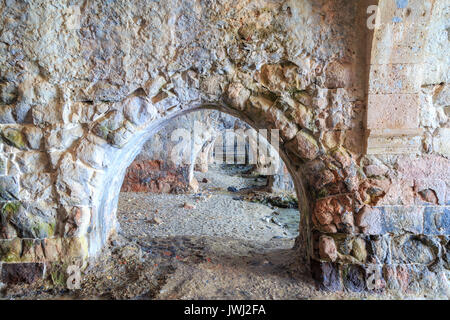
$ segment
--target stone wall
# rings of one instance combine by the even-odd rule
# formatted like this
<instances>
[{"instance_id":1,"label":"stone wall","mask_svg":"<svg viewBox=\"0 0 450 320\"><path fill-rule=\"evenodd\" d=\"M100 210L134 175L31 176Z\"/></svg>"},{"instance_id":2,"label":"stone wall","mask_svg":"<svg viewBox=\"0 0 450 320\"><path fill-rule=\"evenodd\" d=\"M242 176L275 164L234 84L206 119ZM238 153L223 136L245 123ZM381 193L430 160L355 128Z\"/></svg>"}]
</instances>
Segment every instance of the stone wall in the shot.
<instances>
[{"instance_id":1,"label":"stone wall","mask_svg":"<svg viewBox=\"0 0 450 320\"><path fill-rule=\"evenodd\" d=\"M379 1L379 18L382 22L373 33L367 29L367 8L373 1L322 0L280 1L138 1L87 1L80 5L67 1L44 1L26 2L13 0L0 3L0 109L1 155L0 198L2 202L1 219L0 261L22 268L27 263L93 258L117 227L116 206L125 171L150 137L170 119L194 109L215 108L238 117L256 128L280 129L280 154L293 178L300 203L301 223L296 248L299 263L311 262L313 275L326 290L390 290L402 293L429 292L435 295L448 295L449 257L449 198L448 120L448 63L445 59L448 51L448 7L445 0ZM436 120L426 123L427 112L437 112ZM425 65L441 66L434 71ZM429 102L422 105L420 96Z\"/></svg>"}]
</instances>

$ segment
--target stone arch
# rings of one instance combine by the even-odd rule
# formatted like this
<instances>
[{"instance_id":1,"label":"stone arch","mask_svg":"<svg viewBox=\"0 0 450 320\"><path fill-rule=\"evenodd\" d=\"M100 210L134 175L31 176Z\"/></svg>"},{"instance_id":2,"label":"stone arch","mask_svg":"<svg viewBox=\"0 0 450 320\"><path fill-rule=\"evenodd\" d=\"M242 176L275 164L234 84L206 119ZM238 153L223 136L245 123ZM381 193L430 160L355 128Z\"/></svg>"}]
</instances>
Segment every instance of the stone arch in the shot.
<instances>
[{"instance_id":1,"label":"stone arch","mask_svg":"<svg viewBox=\"0 0 450 320\"><path fill-rule=\"evenodd\" d=\"M78 164L80 170L84 167L90 167L94 174L99 171L104 171L104 179L87 195L90 200L90 223L84 235L80 232L78 236L86 236L88 243L88 256L94 256L106 242L109 236L116 228L116 220L115 211L121 186L126 169L137 155L145 142L166 123L179 115L204 109L215 109L229 114L244 121L255 128L279 128L273 123L269 123L265 126L257 125L249 115L224 103L208 103L196 105L186 109L174 111L170 115L155 117L149 97L134 96L127 99L122 103L123 107L122 112L126 113L130 105L132 106L145 109L150 112L140 112L139 114L146 114L148 118L140 118L139 122L131 119L130 115L124 115L124 119L131 122L135 125L142 124L133 131L123 131L124 127L116 128L115 134L119 132L133 132L126 136L126 141L122 140L120 145L114 144L116 140L115 136L104 135L103 127L111 117L117 119L120 108L100 119L92 126L92 130L80 140L71 160L74 164ZM290 173L294 178L297 194L301 204L301 211L304 216L302 223L308 218L310 204L303 183L295 166L290 164L290 158L282 145L279 151L281 157L286 164ZM64 178L60 180L63 184L67 175L62 166L59 174ZM305 222L302 232L308 237L309 231ZM66 204L75 205L77 198L72 202ZM306 242L301 251L306 252ZM126 122L123 126L130 126L130 123ZM76 192L70 195L76 197Z\"/></svg>"},{"instance_id":2,"label":"stone arch","mask_svg":"<svg viewBox=\"0 0 450 320\"><path fill-rule=\"evenodd\" d=\"M6 154L14 163L17 150L28 152L25 163L30 164L39 154L48 159L52 171L48 173L40 161L36 161L31 174L10 170L15 176L2 177L2 185L9 184L4 195L14 194L18 200L31 201L41 200L39 195L29 199L30 190L43 188L47 203L43 215L50 220L38 225L40 234L28 239L18 237L13 241L8 237L3 243L2 260L29 262L91 256L98 252L115 224L114 219L105 219L104 213L113 210L102 188L114 185L119 179L117 163L126 163L149 130L144 130L151 122L155 129L168 117L201 106L225 106L247 118L257 127L280 129L281 148L286 151L285 163L292 163L291 174L296 182L305 181L297 188L308 201L301 201L302 205L313 204L318 196L355 192L356 178L354 161L347 151L338 148L339 142L324 143L325 130L334 135L333 130L352 130L358 127L358 112L344 117L340 109L362 109L359 99L360 89L355 86L355 95L350 89L356 83L350 74L357 67L351 61L354 54L360 59L365 56L353 42L354 28L340 27L362 22L358 8L344 1L332 0L321 3L306 1L263 2L250 6L239 3L234 16L225 25L216 17L228 15L230 3L204 7L188 2L132 5L124 1L116 6L105 3L89 3L81 8L25 5L17 10L34 10L38 18L47 11L64 19L54 19L53 29L63 31L68 37L51 39L57 32L48 33L49 38L69 50L53 52L58 46L49 47L43 52L39 41L19 44L34 58L24 64L27 70L11 78L19 84L13 99L7 95L8 104L3 119L7 124L2 130ZM302 208L308 232L302 234L308 258L313 256L312 223L308 208ZM74 13L81 11L94 10L114 19L85 15L78 26L83 32L73 29ZM315 226L325 232L333 230L329 214ZM39 19L34 19L25 27L33 34L45 23ZM15 207L6 207L6 226L17 217ZM117 28L109 24L92 34L86 31L118 18ZM92 49L87 60L72 43ZM320 189L329 184L339 185L330 194ZM156 29L144 15L162 23ZM54 55L61 58L56 64L47 58ZM100 39L101 34L114 41L107 43ZM257 23L248 22L256 16L260 17ZM26 223L20 226L26 230L32 228ZM336 29L343 37L333 37ZM330 101L334 104L332 110L327 110ZM25 197L17 195L20 188ZM342 164L353 166L345 170ZM67 56L58 56L64 51Z\"/></svg>"}]
</instances>

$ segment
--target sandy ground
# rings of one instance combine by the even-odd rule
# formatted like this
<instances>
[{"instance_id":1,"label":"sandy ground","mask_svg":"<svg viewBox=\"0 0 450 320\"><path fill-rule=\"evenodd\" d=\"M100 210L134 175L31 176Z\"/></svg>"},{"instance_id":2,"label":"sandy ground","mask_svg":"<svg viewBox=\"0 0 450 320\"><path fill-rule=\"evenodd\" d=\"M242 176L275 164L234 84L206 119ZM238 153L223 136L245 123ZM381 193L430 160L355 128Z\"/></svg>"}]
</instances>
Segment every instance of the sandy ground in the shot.
<instances>
[{"instance_id":1,"label":"sandy ground","mask_svg":"<svg viewBox=\"0 0 450 320\"><path fill-rule=\"evenodd\" d=\"M201 183L198 194L168 195L125 193L121 194L118 213L121 229L97 259L89 264L82 274L81 289L69 291L64 284L49 280L26 286L8 286L1 290L2 298L9 299L303 299L377 299L374 295L346 293L327 293L317 290L305 268L297 262L298 258L292 248L298 229L299 212L295 209L272 208L261 203L238 199L242 192L230 192L226 189L231 185L238 189L264 185L263 178L255 181L255 177L242 178L239 173L231 170L221 171L216 169L204 174L196 174L199 181L207 177L208 183Z\"/></svg>"}]
</instances>

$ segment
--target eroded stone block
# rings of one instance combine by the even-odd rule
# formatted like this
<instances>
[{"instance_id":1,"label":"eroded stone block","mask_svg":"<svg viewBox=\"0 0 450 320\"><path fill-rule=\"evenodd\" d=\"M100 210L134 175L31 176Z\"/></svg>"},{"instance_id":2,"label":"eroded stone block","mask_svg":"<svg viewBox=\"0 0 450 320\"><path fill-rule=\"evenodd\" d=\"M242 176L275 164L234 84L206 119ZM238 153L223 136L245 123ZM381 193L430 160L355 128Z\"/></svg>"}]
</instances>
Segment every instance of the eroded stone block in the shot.
<instances>
[{"instance_id":1,"label":"eroded stone block","mask_svg":"<svg viewBox=\"0 0 450 320\"><path fill-rule=\"evenodd\" d=\"M40 263L6 263L2 265L2 282L9 284L19 284L23 283L30 284L35 282L43 278L44 274L45 268L44 264Z\"/></svg>"}]
</instances>

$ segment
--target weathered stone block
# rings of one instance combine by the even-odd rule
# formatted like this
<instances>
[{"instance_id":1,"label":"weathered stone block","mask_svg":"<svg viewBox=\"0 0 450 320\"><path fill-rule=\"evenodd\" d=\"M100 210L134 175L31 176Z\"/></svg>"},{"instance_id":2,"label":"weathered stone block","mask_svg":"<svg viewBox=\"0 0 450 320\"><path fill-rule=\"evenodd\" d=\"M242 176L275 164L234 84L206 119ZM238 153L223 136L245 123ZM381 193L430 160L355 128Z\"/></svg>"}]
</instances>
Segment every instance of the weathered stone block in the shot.
<instances>
[{"instance_id":1,"label":"weathered stone block","mask_svg":"<svg viewBox=\"0 0 450 320\"><path fill-rule=\"evenodd\" d=\"M110 103L101 102L97 102L93 104L86 102L73 102L67 105L63 112L63 119L64 123L81 123L91 123L102 117L107 112L110 107Z\"/></svg>"},{"instance_id":2,"label":"weathered stone block","mask_svg":"<svg viewBox=\"0 0 450 320\"><path fill-rule=\"evenodd\" d=\"M395 163L398 176L402 178L409 178L419 180L434 180L439 179L445 181L450 181L450 160L437 155L423 155L419 157L414 155L405 155L398 158Z\"/></svg>"},{"instance_id":3,"label":"weathered stone block","mask_svg":"<svg viewBox=\"0 0 450 320\"><path fill-rule=\"evenodd\" d=\"M392 11L389 15L384 14L385 17L380 18L380 22L384 19L385 22L381 23L375 31L371 55L371 64L377 64L414 63L422 63L425 49L427 33L426 27L423 21L410 24L401 22L404 18L394 15ZM427 19L430 17L419 17L422 19ZM404 14L408 10L401 10ZM395 1L384 1L393 3ZM390 22L385 20L390 18ZM396 21L391 20L396 18Z\"/></svg>"},{"instance_id":4,"label":"weathered stone block","mask_svg":"<svg viewBox=\"0 0 450 320\"><path fill-rule=\"evenodd\" d=\"M416 94L369 94L368 102L367 121L367 129L414 129L418 128L419 122L419 96Z\"/></svg>"},{"instance_id":5,"label":"weathered stone block","mask_svg":"<svg viewBox=\"0 0 450 320\"><path fill-rule=\"evenodd\" d=\"M26 174L21 176L19 198L26 201L36 201L47 200L51 199L53 190L54 180L54 175L40 171L35 171L35 173Z\"/></svg>"},{"instance_id":6,"label":"weathered stone block","mask_svg":"<svg viewBox=\"0 0 450 320\"><path fill-rule=\"evenodd\" d=\"M365 263L368 255L366 246L366 242L365 239L361 238L358 237L353 240L352 245L352 250L351 255L358 261L362 263Z\"/></svg>"},{"instance_id":7,"label":"weathered stone block","mask_svg":"<svg viewBox=\"0 0 450 320\"><path fill-rule=\"evenodd\" d=\"M250 91L244 87L241 83L237 82L233 83L232 83L228 86L227 93L227 101L235 108L239 110L243 110L245 107L247 102L250 97Z\"/></svg>"},{"instance_id":8,"label":"weathered stone block","mask_svg":"<svg viewBox=\"0 0 450 320\"><path fill-rule=\"evenodd\" d=\"M394 237L392 241L392 259L394 263L413 264L417 264L428 265L434 261L438 256L440 249L440 245L437 239L429 237L417 235L404 235L400 236Z\"/></svg>"},{"instance_id":9,"label":"weathered stone block","mask_svg":"<svg viewBox=\"0 0 450 320\"><path fill-rule=\"evenodd\" d=\"M33 126L27 126L23 128L23 133L27 141L30 148L34 150L40 150L43 146L43 130L37 127Z\"/></svg>"},{"instance_id":10,"label":"weathered stone block","mask_svg":"<svg viewBox=\"0 0 450 320\"><path fill-rule=\"evenodd\" d=\"M45 258L43 250L41 244L41 240L29 239L23 239L22 242L22 250L20 262L44 262Z\"/></svg>"},{"instance_id":11,"label":"weathered stone block","mask_svg":"<svg viewBox=\"0 0 450 320\"><path fill-rule=\"evenodd\" d=\"M391 235L384 235L380 236L371 236L367 246L368 252L368 261L373 264L389 264L392 262L391 245Z\"/></svg>"},{"instance_id":12,"label":"weathered stone block","mask_svg":"<svg viewBox=\"0 0 450 320\"><path fill-rule=\"evenodd\" d=\"M104 172L95 169L82 164L80 161L75 161L70 154L65 154L61 159L56 180L56 184L55 187L58 194L65 200L60 201L64 205L74 206L87 205L91 204L92 199L92 195L91 191L94 186L101 186L104 178Z\"/></svg>"},{"instance_id":13,"label":"weathered stone block","mask_svg":"<svg viewBox=\"0 0 450 320\"><path fill-rule=\"evenodd\" d=\"M0 82L0 104L4 105L5 104L12 104L16 102L18 97L18 89L16 85L14 83L10 82L2 82L4 81Z\"/></svg>"},{"instance_id":14,"label":"weathered stone block","mask_svg":"<svg viewBox=\"0 0 450 320\"><path fill-rule=\"evenodd\" d=\"M425 25L431 17L431 11L434 1L432 0L398 0L392 1L386 0L388 1L380 1L379 6L380 22L384 24L391 23L395 23L402 24L409 28L412 25Z\"/></svg>"},{"instance_id":15,"label":"weathered stone block","mask_svg":"<svg viewBox=\"0 0 450 320\"><path fill-rule=\"evenodd\" d=\"M13 176L0 176L0 201L16 200L19 199L19 180L17 177Z\"/></svg>"},{"instance_id":16,"label":"weathered stone block","mask_svg":"<svg viewBox=\"0 0 450 320\"><path fill-rule=\"evenodd\" d=\"M373 65L370 67L369 84L369 94L413 94L418 93L421 87L421 82L422 64L383 64L381 65Z\"/></svg>"},{"instance_id":17,"label":"weathered stone block","mask_svg":"<svg viewBox=\"0 0 450 320\"><path fill-rule=\"evenodd\" d=\"M424 234L429 235L450 235L450 207L436 207L426 207L424 214Z\"/></svg>"},{"instance_id":18,"label":"weathered stone block","mask_svg":"<svg viewBox=\"0 0 450 320\"><path fill-rule=\"evenodd\" d=\"M77 124L69 124L64 126L56 125L50 130L46 136L45 145L47 149L52 150L65 150L69 148L73 143L83 135L84 131L82 126Z\"/></svg>"},{"instance_id":19,"label":"weathered stone block","mask_svg":"<svg viewBox=\"0 0 450 320\"><path fill-rule=\"evenodd\" d=\"M355 219L356 225L360 228L363 233L368 234L377 235L382 234L383 224L383 218L382 211L377 208L373 208L368 206L364 206L357 214Z\"/></svg>"},{"instance_id":20,"label":"weathered stone block","mask_svg":"<svg viewBox=\"0 0 450 320\"><path fill-rule=\"evenodd\" d=\"M43 278L44 276L45 267L43 263L4 263L2 266L2 282L9 284L18 284L25 283L30 284L35 282Z\"/></svg>"},{"instance_id":21,"label":"weathered stone block","mask_svg":"<svg viewBox=\"0 0 450 320\"><path fill-rule=\"evenodd\" d=\"M363 168L364 172L368 178L374 177L378 177L383 176L388 172L389 168L386 166L382 164L378 165L372 164L373 165L368 165Z\"/></svg>"},{"instance_id":22,"label":"weathered stone block","mask_svg":"<svg viewBox=\"0 0 450 320\"><path fill-rule=\"evenodd\" d=\"M353 219L353 202L351 198L347 195L341 195L339 196L333 196L320 199L316 202L313 215L314 215L313 221L317 221L316 226L321 226L334 225L338 231L348 233L353 231L354 222Z\"/></svg>"},{"instance_id":23,"label":"weathered stone block","mask_svg":"<svg viewBox=\"0 0 450 320\"><path fill-rule=\"evenodd\" d=\"M378 207L377 209L381 210L383 218L382 233L388 233L401 234L407 232L418 234L423 233L423 223L424 219L423 217L424 207L406 206L386 206L384 207Z\"/></svg>"},{"instance_id":24,"label":"weathered stone block","mask_svg":"<svg viewBox=\"0 0 450 320\"><path fill-rule=\"evenodd\" d=\"M157 117L157 111L155 107L145 98L139 97L134 97L126 101L123 109L124 117L128 120L135 125L140 126L153 120Z\"/></svg>"},{"instance_id":25,"label":"weathered stone block","mask_svg":"<svg viewBox=\"0 0 450 320\"><path fill-rule=\"evenodd\" d=\"M2 137L6 143L20 150L25 150L28 148L25 137L20 129L20 128L11 127L7 127L2 129L1 134Z\"/></svg>"},{"instance_id":26,"label":"weathered stone block","mask_svg":"<svg viewBox=\"0 0 450 320\"><path fill-rule=\"evenodd\" d=\"M313 160L319 155L320 149L316 140L314 137L303 130L302 130L297 133L295 137L285 145L287 149L295 155L306 161L307 160Z\"/></svg>"},{"instance_id":27,"label":"weathered stone block","mask_svg":"<svg viewBox=\"0 0 450 320\"><path fill-rule=\"evenodd\" d=\"M298 83L299 74L296 71L297 66L293 64L287 64L283 65L279 64L264 64L261 68L260 72L257 73L255 77L258 82L259 82L271 91L271 92L280 93L288 90Z\"/></svg>"},{"instance_id":28,"label":"weathered stone block","mask_svg":"<svg viewBox=\"0 0 450 320\"><path fill-rule=\"evenodd\" d=\"M440 179L416 179L414 182L414 191L416 195L415 203L421 205L419 204L445 205L446 201L447 187L445 181Z\"/></svg>"},{"instance_id":29,"label":"weathered stone block","mask_svg":"<svg viewBox=\"0 0 450 320\"><path fill-rule=\"evenodd\" d=\"M62 255L63 249L63 245L62 238L54 238L52 239L43 239L42 243L42 247L44 252L44 254L46 261L60 261L64 258Z\"/></svg>"},{"instance_id":30,"label":"weathered stone block","mask_svg":"<svg viewBox=\"0 0 450 320\"><path fill-rule=\"evenodd\" d=\"M9 239L12 236L8 236L8 228L13 228L15 234L23 238L42 238L51 237L55 234L56 216L56 210L45 202L8 202L2 204L1 214L3 227L6 227L4 237ZM0 232L0 238L2 235Z\"/></svg>"},{"instance_id":31,"label":"weathered stone block","mask_svg":"<svg viewBox=\"0 0 450 320\"><path fill-rule=\"evenodd\" d=\"M21 173L26 174L41 172L49 172L49 163L47 154L45 152L33 151L29 152L20 152L15 154L14 161L17 165L21 172Z\"/></svg>"},{"instance_id":32,"label":"weathered stone block","mask_svg":"<svg viewBox=\"0 0 450 320\"><path fill-rule=\"evenodd\" d=\"M68 104L64 104L54 100L55 101L42 102L33 106L31 110L33 121L33 123L37 125L43 123L56 124L63 123L64 119L63 115L64 113L64 109L68 107Z\"/></svg>"},{"instance_id":33,"label":"weathered stone block","mask_svg":"<svg viewBox=\"0 0 450 320\"><path fill-rule=\"evenodd\" d=\"M92 208L82 207L66 207L58 209L58 225L56 226L58 234L66 238L71 237L80 237L86 235L91 221L92 212Z\"/></svg>"},{"instance_id":34,"label":"weathered stone block","mask_svg":"<svg viewBox=\"0 0 450 320\"><path fill-rule=\"evenodd\" d=\"M330 261L335 262L338 256L338 255L335 243L333 238L328 236L321 236L319 240L319 254L321 259Z\"/></svg>"},{"instance_id":35,"label":"weathered stone block","mask_svg":"<svg viewBox=\"0 0 450 320\"><path fill-rule=\"evenodd\" d=\"M101 139L93 134L89 134L87 139L83 140L78 146L76 150L76 153L79 159L84 163L96 169L102 170L108 168L114 158L113 154L116 149L109 144L105 140Z\"/></svg>"},{"instance_id":36,"label":"weathered stone block","mask_svg":"<svg viewBox=\"0 0 450 320\"><path fill-rule=\"evenodd\" d=\"M120 128L114 131L109 133L107 137L108 142L112 145L118 148L122 148L125 144L129 142L136 130L135 126L130 122L126 120L125 120Z\"/></svg>"},{"instance_id":37,"label":"weathered stone block","mask_svg":"<svg viewBox=\"0 0 450 320\"><path fill-rule=\"evenodd\" d=\"M450 128L439 128L434 138L433 139L433 147L435 152L444 156L449 157L450 155Z\"/></svg>"},{"instance_id":38,"label":"weathered stone block","mask_svg":"<svg viewBox=\"0 0 450 320\"><path fill-rule=\"evenodd\" d=\"M342 275L344 287L348 290L352 292L363 292L366 288L366 277L364 268L358 265L346 265L342 267Z\"/></svg>"},{"instance_id":39,"label":"weathered stone block","mask_svg":"<svg viewBox=\"0 0 450 320\"><path fill-rule=\"evenodd\" d=\"M161 76L156 76L146 82L143 88L149 97L153 97L157 95L162 87L166 84L166 80Z\"/></svg>"},{"instance_id":40,"label":"weathered stone block","mask_svg":"<svg viewBox=\"0 0 450 320\"><path fill-rule=\"evenodd\" d=\"M422 149L422 135L423 129L384 129L382 130L370 130L368 134L366 154L382 155L383 154L419 154Z\"/></svg>"},{"instance_id":41,"label":"weathered stone block","mask_svg":"<svg viewBox=\"0 0 450 320\"><path fill-rule=\"evenodd\" d=\"M378 206L403 205L414 205L415 201L416 195L414 191L414 181L411 179L400 179L392 178L390 179L383 179L384 184L373 184L373 188L379 188L382 190L383 194L377 199L376 204ZM370 180L371 181L378 181L378 179Z\"/></svg>"},{"instance_id":42,"label":"weathered stone block","mask_svg":"<svg viewBox=\"0 0 450 320\"><path fill-rule=\"evenodd\" d=\"M448 295L448 280L446 280L444 271L439 269L432 271L426 266L411 264L403 264L397 265L385 265L383 269L383 277L386 282L386 289L390 292L398 294L412 294L424 296L430 296L442 298L446 298Z\"/></svg>"}]
</instances>

